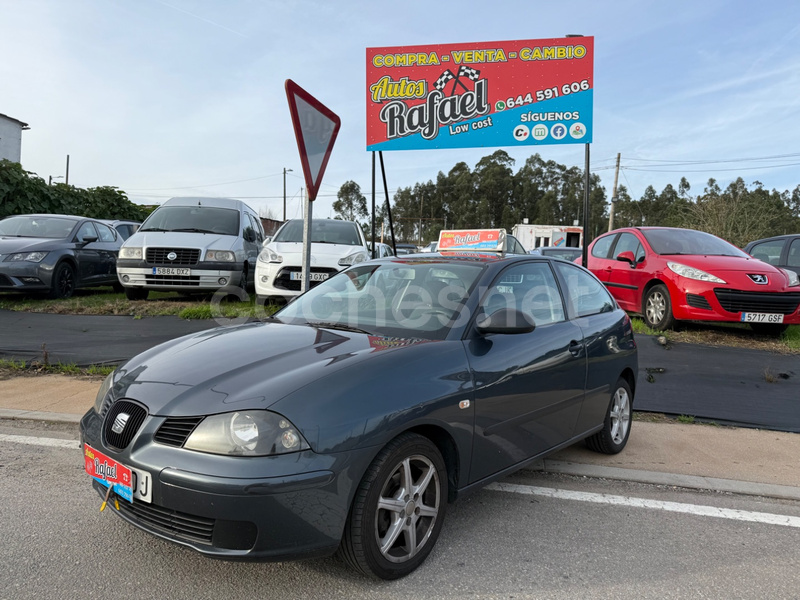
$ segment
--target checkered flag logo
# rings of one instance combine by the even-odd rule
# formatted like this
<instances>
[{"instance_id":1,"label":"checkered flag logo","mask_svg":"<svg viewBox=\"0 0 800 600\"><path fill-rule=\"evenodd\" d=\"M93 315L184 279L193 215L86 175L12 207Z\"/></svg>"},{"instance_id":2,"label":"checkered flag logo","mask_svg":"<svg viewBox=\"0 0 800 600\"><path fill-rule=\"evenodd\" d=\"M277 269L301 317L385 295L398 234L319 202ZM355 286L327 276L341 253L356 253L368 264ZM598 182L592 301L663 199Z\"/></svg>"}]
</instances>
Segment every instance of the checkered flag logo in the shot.
<instances>
[{"instance_id":1,"label":"checkered flag logo","mask_svg":"<svg viewBox=\"0 0 800 600\"><path fill-rule=\"evenodd\" d=\"M450 80L455 79L455 76L449 69L444 71L440 77L438 78L434 84L434 86L437 90L442 91Z\"/></svg>"},{"instance_id":2,"label":"checkered flag logo","mask_svg":"<svg viewBox=\"0 0 800 600\"><path fill-rule=\"evenodd\" d=\"M464 65L462 65L459 70L458 77L464 76L468 77L471 81L477 81L480 76L480 71L471 67Z\"/></svg>"}]
</instances>

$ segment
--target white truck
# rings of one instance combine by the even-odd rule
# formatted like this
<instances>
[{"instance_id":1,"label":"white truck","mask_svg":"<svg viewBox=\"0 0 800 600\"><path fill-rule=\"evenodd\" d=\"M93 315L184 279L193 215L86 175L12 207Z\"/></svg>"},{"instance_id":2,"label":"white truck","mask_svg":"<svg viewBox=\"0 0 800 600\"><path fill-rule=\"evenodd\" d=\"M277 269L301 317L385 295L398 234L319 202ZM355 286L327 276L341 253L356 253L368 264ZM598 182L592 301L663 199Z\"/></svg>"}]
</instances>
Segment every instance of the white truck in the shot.
<instances>
[{"instance_id":1,"label":"white truck","mask_svg":"<svg viewBox=\"0 0 800 600\"><path fill-rule=\"evenodd\" d=\"M529 251L535 248L546 246L567 247L582 247L583 241L583 228L579 226L547 225L529 224L528 223L513 225L512 234Z\"/></svg>"}]
</instances>

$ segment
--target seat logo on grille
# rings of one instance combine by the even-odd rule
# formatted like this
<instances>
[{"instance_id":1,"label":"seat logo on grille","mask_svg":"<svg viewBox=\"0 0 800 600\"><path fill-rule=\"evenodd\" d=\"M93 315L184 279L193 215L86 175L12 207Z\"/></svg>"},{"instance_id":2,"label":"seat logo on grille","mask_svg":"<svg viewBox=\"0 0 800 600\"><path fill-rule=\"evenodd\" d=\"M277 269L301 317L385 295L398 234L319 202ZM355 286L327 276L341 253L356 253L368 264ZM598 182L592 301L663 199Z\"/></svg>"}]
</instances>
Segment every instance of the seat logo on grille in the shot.
<instances>
[{"instance_id":1,"label":"seat logo on grille","mask_svg":"<svg viewBox=\"0 0 800 600\"><path fill-rule=\"evenodd\" d=\"M172 251L167 254L167 259L171 261L172 261L176 260L177 256L177 253L173 251Z\"/></svg>"},{"instance_id":2,"label":"seat logo on grille","mask_svg":"<svg viewBox=\"0 0 800 600\"><path fill-rule=\"evenodd\" d=\"M768 279L766 275L762 274L748 274L748 275L754 283L762 285L766 285L768 283Z\"/></svg>"},{"instance_id":3,"label":"seat logo on grille","mask_svg":"<svg viewBox=\"0 0 800 600\"><path fill-rule=\"evenodd\" d=\"M115 419L111 429L114 433L118 434L122 433L130 417L130 415L126 413L120 413Z\"/></svg>"}]
</instances>

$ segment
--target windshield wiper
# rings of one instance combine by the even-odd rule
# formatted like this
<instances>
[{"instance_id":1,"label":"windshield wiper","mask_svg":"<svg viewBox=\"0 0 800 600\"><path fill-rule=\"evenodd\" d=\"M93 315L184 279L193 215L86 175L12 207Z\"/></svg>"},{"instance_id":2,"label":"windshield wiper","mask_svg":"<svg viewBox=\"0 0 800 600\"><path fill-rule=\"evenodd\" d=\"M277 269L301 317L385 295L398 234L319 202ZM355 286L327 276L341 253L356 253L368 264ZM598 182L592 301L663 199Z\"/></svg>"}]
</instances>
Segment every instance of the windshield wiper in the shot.
<instances>
[{"instance_id":1,"label":"windshield wiper","mask_svg":"<svg viewBox=\"0 0 800 600\"><path fill-rule=\"evenodd\" d=\"M329 329L346 331L365 334L372 335L372 333L363 329L351 326L346 324L334 322L316 322L308 321L307 324L312 327L325 328Z\"/></svg>"},{"instance_id":2,"label":"windshield wiper","mask_svg":"<svg viewBox=\"0 0 800 600\"><path fill-rule=\"evenodd\" d=\"M147 232L148 231L161 232L165 232L172 231L167 229L151 227L153 228L141 228L137 231Z\"/></svg>"},{"instance_id":3,"label":"windshield wiper","mask_svg":"<svg viewBox=\"0 0 800 600\"><path fill-rule=\"evenodd\" d=\"M209 233L215 233L214 231L205 229L195 228L177 228L179 229L174 229L171 231L178 232L188 232Z\"/></svg>"}]
</instances>

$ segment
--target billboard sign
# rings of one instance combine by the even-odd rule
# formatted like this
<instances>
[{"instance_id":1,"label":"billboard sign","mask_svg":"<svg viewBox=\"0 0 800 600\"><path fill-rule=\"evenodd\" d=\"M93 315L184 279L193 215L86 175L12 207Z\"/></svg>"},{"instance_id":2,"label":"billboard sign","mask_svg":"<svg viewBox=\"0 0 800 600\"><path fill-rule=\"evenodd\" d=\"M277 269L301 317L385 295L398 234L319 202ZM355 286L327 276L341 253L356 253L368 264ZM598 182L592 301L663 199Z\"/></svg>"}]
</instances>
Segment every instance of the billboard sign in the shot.
<instances>
[{"instance_id":1,"label":"billboard sign","mask_svg":"<svg viewBox=\"0 0 800 600\"><path fill-rule=\"evenodd\" d=\"M569 37L548 39L419 46L367 48L367 151L591 143L592 139L593 85L593 37Z\"/></svg>"}]
</instances>

